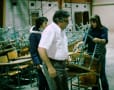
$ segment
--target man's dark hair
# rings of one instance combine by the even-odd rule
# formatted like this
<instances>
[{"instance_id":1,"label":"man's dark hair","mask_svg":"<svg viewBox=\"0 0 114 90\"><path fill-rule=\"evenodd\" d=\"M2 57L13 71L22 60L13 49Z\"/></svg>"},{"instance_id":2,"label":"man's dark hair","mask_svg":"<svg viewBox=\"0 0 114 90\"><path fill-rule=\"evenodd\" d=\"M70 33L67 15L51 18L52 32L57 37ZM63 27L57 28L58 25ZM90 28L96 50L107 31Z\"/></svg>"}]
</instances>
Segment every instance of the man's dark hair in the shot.
<instances>
[{"instance_id":1,"label":"man's dark hair","mask_svg":"<svg viewBox=\"0 0 114 90\"><path fill-rule=\"evenodd\" d=\"M63 21L64 21L64 18L68 18L70 16L68 12L63 10L60 10L56 11L53 17L53 21L56 23Z\"/></svg>"},{"instance_id":2,"label":"man's dark hair","mask_svg":"<svg viewBox=\"0 0 114 90\"><path fill-rule=\"evenodd\" d=\"M34 30L38 30L42 24L46 21L47 21L49 20L45 17L40 17L38 18L37 18L35 22L35 26Z\"/></svg>"}]
</instances>

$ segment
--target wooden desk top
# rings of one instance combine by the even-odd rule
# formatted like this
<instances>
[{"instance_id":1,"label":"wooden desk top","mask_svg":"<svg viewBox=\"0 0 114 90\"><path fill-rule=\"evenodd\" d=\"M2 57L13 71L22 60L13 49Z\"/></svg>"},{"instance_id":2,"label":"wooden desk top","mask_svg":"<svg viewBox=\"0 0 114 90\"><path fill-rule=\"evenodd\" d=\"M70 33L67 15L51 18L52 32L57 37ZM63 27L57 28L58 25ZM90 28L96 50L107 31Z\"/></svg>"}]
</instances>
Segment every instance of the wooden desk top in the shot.
<instances>
[{"instance_id":1,"label":"wooden desk top","mask_svg":"<svg viewBox=\"0 0 114 90\"><path fill-rule=\"evenodd\" d=\"M10 48L8 49L0 50L0 54L9 52L10 51L15 50L15 48Z\"/></svg>"},{"instance_id":2,"label":"wooden desk top","mask_svg":"<svg viewBox=\"0 0 114 90\"><path fill-rule=\"evenodd\" d=\"M69 71L74 71L78 73L83 73L93 71L91 70L86 67L80 65L74 64L68 64L67 67Z\"/></svg>"},{"instance_id":3,"label":"wooden desk top","mask_svg":"<svg viewBox=\"0 0 114 90\"><path fill-rule=\"evenodd\" d=\"M92 74L99 75L99 73L92 70L86 67L75 64L69 64L67 65L67 69L69 76L83 75L91 73Z\"/></svg>"},{"instance_id":4,"label":"wooden desk top","mask_svg":"<svg viewBox=\"0 0 114 90\"><path fill-rule=\"evenodd\" d=\"M26 59L21 59L13 61L11 61L7 63L0 63L0 66L13 65L25 63L33 60L30 58L24 58Z\"/></svg>"},{"instance_id":5,"label":"wooden desk top","mask_svg":"<svg viewBox=\"0 0 114 90\"><path fill-rule=\"evenodd\" d=\"M69 56L74 56L76 58L80 56L86 58L91 59L92 55L91 57L90 55L86 53L76 52L69 52ZM98 59L94 57L95 61L96 60Z\"/></svg>"},{"instance_id":6,"label":"wooden desk top","mask_svg":"<svg viewBox=\"0 0 114 90\"><path fill-rule=\"evenodd\" d=\"M23 59L31 58L31 55L29 53L28 55L17 57L16 60Z\"/></svg>"}]
</instances>

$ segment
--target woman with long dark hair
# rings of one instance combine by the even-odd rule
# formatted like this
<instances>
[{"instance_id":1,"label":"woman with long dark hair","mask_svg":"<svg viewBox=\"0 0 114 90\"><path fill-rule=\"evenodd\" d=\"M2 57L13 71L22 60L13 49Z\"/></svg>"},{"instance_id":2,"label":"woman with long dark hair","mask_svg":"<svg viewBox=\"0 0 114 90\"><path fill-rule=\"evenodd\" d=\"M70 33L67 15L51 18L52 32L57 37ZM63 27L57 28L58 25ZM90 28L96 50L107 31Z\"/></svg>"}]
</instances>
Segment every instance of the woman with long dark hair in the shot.
<instances>
[{"instance_id":1,"label":"woman with long dark hair","mask_svg":"<svg viewBox=\"0 0 114 90\"><path fill-rule=\"evenodd\" d=\"M43 30L44 30L47 25L48 19L45 17L40 17L36 19L36 22L34 26L32 28L31 26L29 39L30 45L30 52L33 62L37 68L38 73L39 85L39 90L49 90L49 89L46 78L45 77L41 69L40 65L42 64L42 60L39 55L39 52L37 50L41 37L41 34Z\"/></svg>"},{"instance_id":2,"label":"woman with long dark hair","mask_svg":"<svg viewBox=\"0 0 114 90\"><path fill-rule=\"evenodd\" d=\"M109 87L108 82L106 76L105 70L106 58L106 45L108 42L108 28L106 28L106 27L102 25L100 18L98 15L95 15L91 17L90 22L91 27L90 28L88 32L88 36L85 44L89 45L88 46L87 51L89 54L92 54L94 51L96 43L97 45L95 53L95 57L99 59L99 62L101 66L100 69L100 74L101 86L102 90L109 90ZM99 88L97 87L93 87L92 90L100 90L100 86ZM97 83L99 83L99 79L98 77ZM89 37L90 36L92 37Z\"/></svg>"}]
</instances>

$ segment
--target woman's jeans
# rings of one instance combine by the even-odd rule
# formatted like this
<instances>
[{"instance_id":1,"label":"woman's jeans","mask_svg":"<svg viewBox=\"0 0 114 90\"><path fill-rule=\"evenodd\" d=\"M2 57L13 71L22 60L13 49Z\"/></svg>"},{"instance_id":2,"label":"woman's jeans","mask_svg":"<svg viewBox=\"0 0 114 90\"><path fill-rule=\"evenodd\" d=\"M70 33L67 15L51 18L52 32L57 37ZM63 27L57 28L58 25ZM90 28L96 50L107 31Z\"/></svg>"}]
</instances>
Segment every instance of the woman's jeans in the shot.
<instances>
[{"instance_id":1,"label":"woman's jeans","mask_svg":"<svg viewBox=\"0 0 114 90\"><path fill-rule=\"evenodd\" d=\"M100 85L99 80L101 80L101 86L102 90L109 90L109 87L106 75L105 68L106 61L105 56L105 54L104 54L99 57L99 58L101 66L100 75L99 79L98 77L97 80L97 85L98 83L99 87L93 87L92 90L100 90Z\"/></svg>"}]
</instances>

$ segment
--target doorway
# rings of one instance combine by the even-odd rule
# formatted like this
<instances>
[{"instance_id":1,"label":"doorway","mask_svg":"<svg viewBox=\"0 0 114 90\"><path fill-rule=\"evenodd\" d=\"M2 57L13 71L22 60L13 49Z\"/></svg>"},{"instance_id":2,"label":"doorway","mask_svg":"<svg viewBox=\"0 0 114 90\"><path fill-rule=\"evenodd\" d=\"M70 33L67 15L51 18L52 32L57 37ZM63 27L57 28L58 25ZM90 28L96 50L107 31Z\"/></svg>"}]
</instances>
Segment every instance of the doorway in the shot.
<instances>
[{"instance_id":1,"label":"doorway","mask_svg":"<svg viewBox=\"0 0 114 90\"><path fill-rule=\"evenodd\" d=\"M74 20L76 30L80 29L78 28L89 23L89 12L87 11L83 11L85 12L75 12L74 14L74 18L75 22Z\"/></svg>"}]
</instances>

